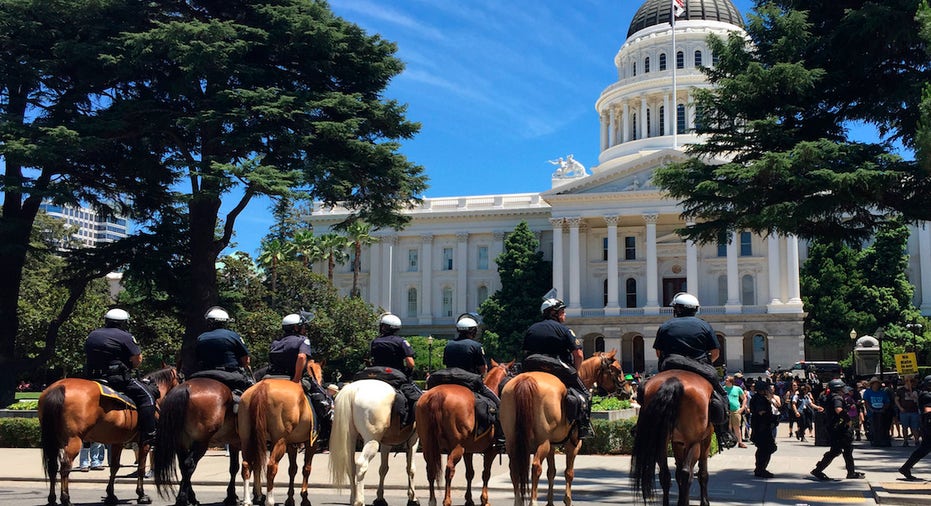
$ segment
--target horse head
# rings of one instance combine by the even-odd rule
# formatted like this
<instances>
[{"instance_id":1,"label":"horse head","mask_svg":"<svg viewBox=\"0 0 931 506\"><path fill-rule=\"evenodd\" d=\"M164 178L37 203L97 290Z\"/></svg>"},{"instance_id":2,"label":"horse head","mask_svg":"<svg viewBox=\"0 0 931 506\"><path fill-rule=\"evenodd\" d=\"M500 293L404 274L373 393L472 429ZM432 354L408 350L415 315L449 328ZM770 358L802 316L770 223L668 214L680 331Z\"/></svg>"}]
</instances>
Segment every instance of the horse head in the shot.
<instances>
[{"instance_id":1,"label":"horse head","mask_svg":"<svg viewBox=\"0 0 931 506\"><path fill-rule=\"evenodd\" d=\"M160 399L164 397L167 392L180 384L179 376L177 370L174 366L168 366L152 372L146 375L145 378L157 386L160 394Z\"/></svg>"},{"instance_id":2,"label":"horse head","mask_svg":"<svg viewBox=\"0 0 931 506\"><path fill-rule=\"evenodd\" d=\"M514 364L514 360L507 363L499 363L492 359L491 362L491 368L486 374L484 382L486 386L496 393L500 393L500 386L505 378L513 375L511 372L511 368Z\"/></svg>"},{"instance_id":3,"label":"horse head","mask_svg":"<svg viewBox=\"0 0 931 506\"><path fill-rule=\"evenodd\" d=\"M323 385L322 378L323 378L322 369L322 364L314 360L310 360L307 364L307 370L310 375L315 382L320 385Z\"/></svg>"},{"instance_id":4,"label":"horse head","mask_svg":"<svg viewBox=\"0 0 931 506\"><path fill-rule=\"evenodd\" d=\"M600 352L595 355L600 359L596 376L596 381L599 386L607 392L614 392L622 388L626 382L622 368L619 362L616 358L616 349L609 352Z\"/></svg>"}]
</instances>

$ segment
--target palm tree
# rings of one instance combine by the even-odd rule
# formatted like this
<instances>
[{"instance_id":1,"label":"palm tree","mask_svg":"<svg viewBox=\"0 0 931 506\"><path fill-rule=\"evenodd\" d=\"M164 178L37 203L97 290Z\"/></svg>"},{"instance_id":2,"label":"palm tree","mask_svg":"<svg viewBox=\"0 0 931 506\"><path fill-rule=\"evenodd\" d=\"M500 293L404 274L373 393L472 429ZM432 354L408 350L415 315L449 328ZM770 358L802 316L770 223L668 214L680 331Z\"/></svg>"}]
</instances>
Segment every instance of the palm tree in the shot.
<instances>
[{"instance_id":1,"label":"palm tree","mask_svg":"<svg viewBox=\"0 0 931 506\"><path fill-rule=\"evenodd\" d=\"M335 264L344 262L348 256L346 248L350 245L346 237L335 233L328 233L320 236L320 245L322 253L322 258L326 259L328 263L327 277L332 285Z\"/></svg>"},{"instance_id":2,"label":"palm tree","mask_svg":"<svg viewBox=\"0 0 931 506\"><path fill-rule=\"evenodd\" d=\"M352 268L353 272L353 277L352 288L350 292L350 297L360 297L360 292L358 285L358 279L361 268L361 254L362 246L372 244L376 241L375 237L370 235L371 225L361 221L354 221L347 229L347 233L351 244L354 249L354 255Z\"/></svg>"},{"instance_id":3,"label":"palm tree","mask_svg":"<svg viewBox=\"0 0 931 506\"><path fill-rule=\"evenodd\" d=\"M304 229L294 233L292 244L297 257L301 259L305 267L310 267L313 262L323 259L324 255L321 246L321 238L314 235L312 230Z\"/></svg>"},{"instance_id":4,"label":"palm tree","mask_svg":"<svg viewBox=\"0 0 931 506\"><path fill-rule=\"evenodd\" d=\"M288 259L293 254L293 246L289 243L276 239L273 239L262 242L261 251L257 259L260 265L271 271L271 288L272 292L276 292L277 274L277 268L279 263Z\"/></svg>"}]
</instances>

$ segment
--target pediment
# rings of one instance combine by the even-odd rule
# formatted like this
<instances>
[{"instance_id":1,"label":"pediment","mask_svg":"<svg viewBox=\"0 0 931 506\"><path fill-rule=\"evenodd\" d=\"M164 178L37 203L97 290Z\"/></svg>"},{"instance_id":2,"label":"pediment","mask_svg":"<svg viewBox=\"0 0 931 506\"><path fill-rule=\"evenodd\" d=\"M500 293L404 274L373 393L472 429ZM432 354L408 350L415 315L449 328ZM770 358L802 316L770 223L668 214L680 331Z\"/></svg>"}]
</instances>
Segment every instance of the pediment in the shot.
<instances>
[{"instance_id":1,"label":"pediment","mask_svg":"<svg viewBox=\"0 0 931 506\"><path fill-rule=\"evenodd\" d=\"M613 166L594 169L592 174L556 188L542 194L542 197L562 195L585 195L611 193L640 192L649 192L660 190L652 181L653 172L658 168L674 162L684 161L687 157L678 150L667 149L636 157L620 162L616 160L610 160L605 163Z\"/></svg>"}]
</instances>

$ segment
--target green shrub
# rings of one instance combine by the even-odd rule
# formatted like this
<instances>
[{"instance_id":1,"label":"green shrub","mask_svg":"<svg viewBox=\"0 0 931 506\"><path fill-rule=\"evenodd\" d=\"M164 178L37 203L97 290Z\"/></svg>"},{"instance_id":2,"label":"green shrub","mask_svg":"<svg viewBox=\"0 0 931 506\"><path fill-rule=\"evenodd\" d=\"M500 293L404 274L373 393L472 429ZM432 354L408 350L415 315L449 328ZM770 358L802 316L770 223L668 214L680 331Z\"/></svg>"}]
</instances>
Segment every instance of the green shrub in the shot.
<instances>
[{"instance_id":1,"label":"green shrub","mask_svg":"<svg viewBox=\"0 0 931 506\"><path fill-rule=\"evenodd\" d=\"M38 405L38 400L27 400L23 401L16 402L8 406L6 409L13 410L36 410Z\"/></svg>"},{"instance_id":2,"label":"green shrub","mask_svg":"<svg viewBox=\"0 0 931 506\"><path fill-rule=\"evenodd\" d=\"M602 455L631 454L636 433L637 418L631 418L617 421L597 420L592 420L594 431L592 437L583 440L580 452L582 454L598 454ZM718 447L716 437L713 433L710 449L710 453L712 457L717 454ZM667 453L669 457L673 457L671 446Z\"/></svg>"},{"instance_id":3,"label":"green shrub","mask_svg":"<svg viewBox=\"0 0 931 506\"><path fill-rule=\"evenodd\" d=\"M631 408L631 404L630 400L622 400L615 397L610 397L592 396L592 411L607 411Z\"/></svg>"},{"instance_id":4,"label":"green shrub","mask_svg":"<svg viewBox=\"0 0 931 506\"><path fill-rule=\"evenodd\" d=\"M40 444L40 433L39 420L35 418L4 418L0 420L0 447L7 448L37 448Z\"/></svg>"}]
</instances>

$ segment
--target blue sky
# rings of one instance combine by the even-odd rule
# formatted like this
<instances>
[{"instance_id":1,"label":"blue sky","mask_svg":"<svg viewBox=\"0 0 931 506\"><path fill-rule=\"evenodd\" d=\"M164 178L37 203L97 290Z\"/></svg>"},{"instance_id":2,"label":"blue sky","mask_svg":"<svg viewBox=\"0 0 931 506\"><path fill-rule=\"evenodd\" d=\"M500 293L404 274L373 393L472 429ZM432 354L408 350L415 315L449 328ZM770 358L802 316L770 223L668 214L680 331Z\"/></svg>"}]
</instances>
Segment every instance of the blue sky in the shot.
<instances>
[{"instance_id":1,"label":"blue sky","mask_svg":"<svg viewBox=\"0 0 931 506\"><path fill-rule=\"evenodd\" d=\"M334 13L398 45L397 56L407 64L404 72L393 80L383 96L408 104L408 119L422 123L421 132L401 149L410 160L424 167L430 183L424 196L431 197L537 192L549 189L553 166L546 161L571 154L587 167L598 164L599 126L594 104L602 90L618 79L613 59L625 39L631 19L642 2L638 0L330 0ZM272 222L266 201L254 201L237 221L235 242L238 249L254 254ZM752 0L732 0L744 16L752 6Z\"/></svg>"}]
</instances>

